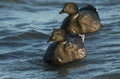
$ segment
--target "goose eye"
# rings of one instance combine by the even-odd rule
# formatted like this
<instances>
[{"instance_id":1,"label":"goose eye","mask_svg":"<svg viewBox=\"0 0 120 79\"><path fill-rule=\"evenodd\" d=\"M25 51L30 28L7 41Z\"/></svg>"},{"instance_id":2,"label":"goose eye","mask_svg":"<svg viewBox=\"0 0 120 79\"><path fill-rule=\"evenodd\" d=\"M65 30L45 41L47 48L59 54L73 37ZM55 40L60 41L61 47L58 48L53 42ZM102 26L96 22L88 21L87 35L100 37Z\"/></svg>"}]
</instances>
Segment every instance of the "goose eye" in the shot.
<instances>
[{"instance_id":1,"label":"goose eye","mask_svg":"<svg viewBox=\"0 0 120 79\"><path fill-rule=\"evenodd\" d=\"M57 35L60 35L60 33L57 33Z\"/></svg>"},{"instance_id":2,"label":"goose eye","mask_svg":"<svg viewBox=\"0 0 120 79\"><path fill-rule=\"evenodd\" d=\"M69 6L70 9L72 6Z\"/></svg>"}]
</instances>

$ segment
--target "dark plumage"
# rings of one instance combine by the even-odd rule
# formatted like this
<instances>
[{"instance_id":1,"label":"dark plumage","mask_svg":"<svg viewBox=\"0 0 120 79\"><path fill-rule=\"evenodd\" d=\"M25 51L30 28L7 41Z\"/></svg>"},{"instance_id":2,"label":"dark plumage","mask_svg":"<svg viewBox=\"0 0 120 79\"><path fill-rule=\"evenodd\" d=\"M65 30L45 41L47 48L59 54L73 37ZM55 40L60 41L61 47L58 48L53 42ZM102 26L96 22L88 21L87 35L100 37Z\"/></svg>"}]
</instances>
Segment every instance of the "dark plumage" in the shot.
<instances>
[{"instance_id":1,"label":"dark plumage","mask_svg":"<svg viewBox=\"0 0 120 79\"><path fill-rule=\"evenodd\" d=\"M44 59L46 62L58 65L64 64L72 62L76 60L79 60L84 58L86 54L85 50L84 45L80 36L76 35L67 36L64 30L60 29L55 29L57 30L54 30L51 36L48 41L54 41L48 48L44 56Z\"/></svg>"},{"instance_id":2,"label":"dark plumage","mask_svg":"<svg viewBox=\"0 0 120 79\"><path fill-rule=\"evenodd\" d=\"M72 2L67 3L65 4L63 9L61 10L60 14L62 13L66 13L70 16L68 16L64 19L62 24L61 27L61 28L65 30L67 34L82 34L91 33L99 30L101 26L99 16L97 12L96 8L91 5L88 5L84 7L79 10L76 4Z\"/></svg>"}]
</instances>

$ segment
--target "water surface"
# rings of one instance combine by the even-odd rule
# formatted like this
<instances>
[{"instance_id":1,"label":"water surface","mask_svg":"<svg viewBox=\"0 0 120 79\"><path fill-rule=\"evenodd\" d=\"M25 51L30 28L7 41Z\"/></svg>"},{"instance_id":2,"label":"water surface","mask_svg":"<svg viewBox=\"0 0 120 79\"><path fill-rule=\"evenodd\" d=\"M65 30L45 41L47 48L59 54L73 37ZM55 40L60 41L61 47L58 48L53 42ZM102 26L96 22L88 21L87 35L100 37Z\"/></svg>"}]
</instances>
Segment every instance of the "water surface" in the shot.
<instances>
[{"instance_id":1,"label":"water surface","mask_svg":"<svg viewBox=\"0 0 120 79\"><path fill-rule=\"evenodd\" d=\"M0 79L120 79L120 36L119 38L120 32L120 0L66 0L0 0ZM61 67L57 67L49 65L43 62L43 56L46 50L50 43L46 42L49 36L53 30L54 28L58 28L61 24L62 20L67 16L66 14L60 15L58 14L65 2L75 2L78 4L79 8L83 6L88 3L93 5L97 8L103 25L101 29L97 32L93 34L88 35L86 38L85 42L85 46L87 51L87 56L85 60L81 62L80 61L66 65Z\"/></svg>"}]
</instances>

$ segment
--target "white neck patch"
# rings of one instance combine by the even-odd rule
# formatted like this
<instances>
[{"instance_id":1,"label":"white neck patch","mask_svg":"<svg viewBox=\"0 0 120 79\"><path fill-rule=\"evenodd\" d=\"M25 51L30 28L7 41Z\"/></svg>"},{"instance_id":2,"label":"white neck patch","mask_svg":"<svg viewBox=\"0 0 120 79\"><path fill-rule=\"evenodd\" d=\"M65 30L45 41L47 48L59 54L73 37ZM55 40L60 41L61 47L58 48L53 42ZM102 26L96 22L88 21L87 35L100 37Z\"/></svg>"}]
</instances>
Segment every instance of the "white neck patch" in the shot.
<instances>
[{"instance_id":1,"label":"white neck patch","mask_svg":"<svg viewBox=\"0 0 120 79\"><path fill-rule=\"evenodd\" d=\"M79 15L79 13L78 13L72 18L76 19Z\"/></svg>"},{"instance_id":2,"label":"white neck patch","mask_svg":"<svg viewBox=\"0 0 120 79\"><path fill-rule=\"evenodd\" d=\"M65 41L61 44L66 44L67 41Z\"/></svg>"}]
</instances>

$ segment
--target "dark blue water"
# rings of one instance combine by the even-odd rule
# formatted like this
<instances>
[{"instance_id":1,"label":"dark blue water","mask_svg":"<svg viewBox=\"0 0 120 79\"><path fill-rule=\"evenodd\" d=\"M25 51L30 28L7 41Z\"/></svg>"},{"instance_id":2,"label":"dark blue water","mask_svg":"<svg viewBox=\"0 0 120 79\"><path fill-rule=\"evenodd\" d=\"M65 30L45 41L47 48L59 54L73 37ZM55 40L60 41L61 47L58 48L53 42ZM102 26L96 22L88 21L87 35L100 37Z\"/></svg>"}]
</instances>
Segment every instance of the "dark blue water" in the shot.
<instances>
[{"instance_id":1,"label":"dark blue water","mask_svg":"<svg viewBox=\"0 0 120 79\"><path fill-rule=\"evenodd\" d=\"M0 79L120 79L120 0L0 0ZM91 34L87 36L85 41L85 45L87 52L87 56L85 60L81 62L77 62L66 65L61 67L57 67L49 65L43 62L43 56L46 50L49 45L50 44L46 42L50 34L53 30L54 28L58 28L61 24L62 20L67 16L66 14L62 15L58 14L65 2L76 2L79 6L79 8L83 6L88 3L92 4L93 5L97 8L103 25L100 31L97 32L93 34Z\"/></svg>"}]
</instances>

